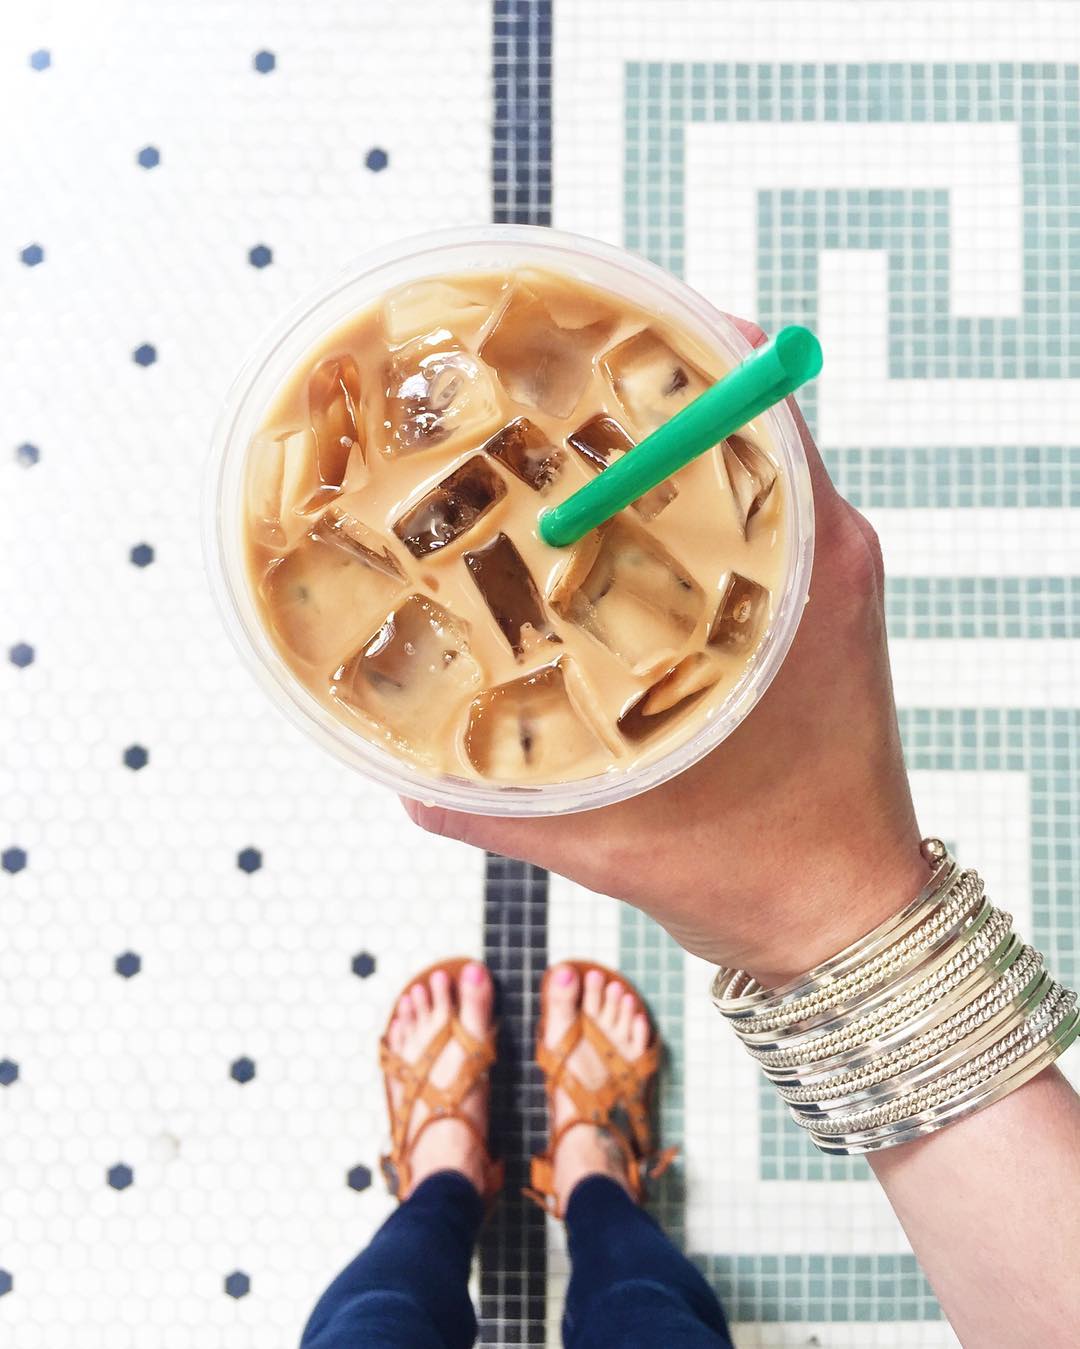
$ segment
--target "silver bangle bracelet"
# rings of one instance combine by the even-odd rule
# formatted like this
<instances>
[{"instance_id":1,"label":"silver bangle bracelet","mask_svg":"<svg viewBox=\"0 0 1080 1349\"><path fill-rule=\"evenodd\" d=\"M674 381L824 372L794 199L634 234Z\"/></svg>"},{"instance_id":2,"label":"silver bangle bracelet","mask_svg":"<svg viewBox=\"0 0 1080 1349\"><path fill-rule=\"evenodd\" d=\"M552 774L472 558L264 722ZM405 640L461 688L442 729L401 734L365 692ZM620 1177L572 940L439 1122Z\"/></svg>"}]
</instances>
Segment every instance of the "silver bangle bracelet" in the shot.
<instances>
[{"instance_id":1,"label":"silver bangle bracelet","mask_svg":"<svg viewBox=\"0 0 1080 1349\"><path fill-rule=\"evenodd\" d=\"M939 839L923 842L921 854L934 871L917 899L870 933L801 978L770 991L741 970L719 969L713 983L713 1000L786 1103L794 1119L824 1153L843 1155L871 1152L924 1136L999 1100L1051 1064L1080 1034L1077 996L1052 979L1040 954L1013 932L1011 916L988 901L976 872L959 870Z\"/></svg>"}]
</instances>

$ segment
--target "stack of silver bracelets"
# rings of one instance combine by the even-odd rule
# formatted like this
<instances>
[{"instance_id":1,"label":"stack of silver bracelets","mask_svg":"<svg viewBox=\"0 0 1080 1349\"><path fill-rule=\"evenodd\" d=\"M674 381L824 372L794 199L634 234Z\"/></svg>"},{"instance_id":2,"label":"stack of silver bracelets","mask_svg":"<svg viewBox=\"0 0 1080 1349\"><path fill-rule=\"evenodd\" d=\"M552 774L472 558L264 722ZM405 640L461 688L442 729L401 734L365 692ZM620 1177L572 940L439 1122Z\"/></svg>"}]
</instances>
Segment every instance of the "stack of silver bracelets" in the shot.
<instances>
[{"instance_id":1,"label":"stack of silver bracelets","mask_svg":"<svg viewBox=\"0 0 1080 1349\"><path fill-rule=\"evenodd\" d=\"M925 840L922 853L933 869L932 879L915 901L892 919L798 981L775 990L764 989L743 971L720 969L713 984L713 1000L816 1145L826 1153L846 1155L876 1151L934 1131L1007 1095L1055 1060L1080 1033L1076 994L1060 986L1043 967L1043 957L1013 932L1011 916L990 904L978 873L960 870L940 840Z\"/></svg>"}]
</instances>

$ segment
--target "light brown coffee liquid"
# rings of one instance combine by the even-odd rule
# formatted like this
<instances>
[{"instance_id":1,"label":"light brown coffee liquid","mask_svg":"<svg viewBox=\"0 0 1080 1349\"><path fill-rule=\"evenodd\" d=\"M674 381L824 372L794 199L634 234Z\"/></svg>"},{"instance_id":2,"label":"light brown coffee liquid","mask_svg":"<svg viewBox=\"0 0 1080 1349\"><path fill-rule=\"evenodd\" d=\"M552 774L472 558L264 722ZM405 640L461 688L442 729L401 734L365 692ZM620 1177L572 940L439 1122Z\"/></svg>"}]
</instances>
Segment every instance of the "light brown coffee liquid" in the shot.
<instances>
[{"instance_id":1,"label":"light brown coffee liquid","mask_svg":"<svg viewBox=\"0 0 1080 1349\"><path fill-rule=\"evenodd\" d=\"M248 576L262 621L295 676L351 730L428 770L492 782L533 783L564 781L652 761L689 736L732 692L766 633L787 562L783 526L787 490L757 424L698 459L570 550L552 549L539 538L537 520L725 373L725 362L681 330L612 294L549 272L456 275L407 286L337 329L294 371L249 449L245 479Z\"/></svg>"}]
</instances>

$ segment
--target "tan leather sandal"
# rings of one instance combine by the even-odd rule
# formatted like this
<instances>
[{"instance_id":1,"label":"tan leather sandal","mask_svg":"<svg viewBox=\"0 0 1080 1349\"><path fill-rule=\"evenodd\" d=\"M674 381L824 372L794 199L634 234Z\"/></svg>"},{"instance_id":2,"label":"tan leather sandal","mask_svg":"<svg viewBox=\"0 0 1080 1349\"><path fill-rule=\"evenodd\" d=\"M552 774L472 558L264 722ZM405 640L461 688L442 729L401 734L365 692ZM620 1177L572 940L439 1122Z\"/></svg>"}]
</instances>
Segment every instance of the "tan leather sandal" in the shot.
<instances>
[{"instance_id":1,"label":"tan leather sandal","mask_svg":"<svg viewBox=\"0 0 1080 1349\"><path fill-rule=\"evenodd\" d=\"M563 1218L554 1189L554 1159L558 1146L569 1130L584 1122L602 1129L612 1138L625 1156L627 1181L632 1195L639 1204L643 1200L646 1179L661 1176L679 1152L675 1146L656 1153L652 1127L652 1096L660 1061L661 1045L650 1017L650 1043L638 1060L627 1060L614 1046L596 1022L579 1007L577 1015L556 1047L545 1045L548 983L556 965L546 970L541 987L542 1010L537 1039L536 1060L544 1075L549 1115L553 1121L555 1093L561 1089L570 1097L577 1112L552 1133L545 1153L531 1158L531 1187L522 1192L555 1217ZM568 1060L583 1037L597 1051L609 1074L599 1088L589 1089L568 1066ZM593 970L601 971L607 983L615 979L635 995L648 1016L645 1002L636 988L622 974L592 961L559 961L577 971L583 989L586 975Z\"/></svg>"},{"instance_id":2,"label":"tan leather sandal","mask_svg":"<svg viewBox=\"0 0 1080 1349\"><path fill-rule=\"evenodd\" d=\"M412 1179L411 1158L415 1145L430 1124L453 1117L466 1125L480 1146L484 1177L482 1196L490 1206L503 1185L503 1165L490 1157L487 1141L461 1107L463 1102L486 1076L495 1059L496 1029L494 1023L482 1041L477 1039L462 1025L455 1006L447 1023L436 1032L417 1061L409 1064L389 1046L389 1030L402 995L417 984L428 982L435 971L446 971L455 997L462 968L475 958L460 957L437 962L411 978L396 998L379 1046L380 1065L383 1073L391 1132L391 1152L381 1158L381 1167L390 1193L400 1199L410 1192ZM439 1087L430 1081L430 1071L451 1039L456 1039L466 1055L453 1082ZM417 1102L425 1104L430 1112L411 1138L408 1132ZM393 1101L392 1083L403 1087L400 1102Z\"/></svg>"}]
</instances>

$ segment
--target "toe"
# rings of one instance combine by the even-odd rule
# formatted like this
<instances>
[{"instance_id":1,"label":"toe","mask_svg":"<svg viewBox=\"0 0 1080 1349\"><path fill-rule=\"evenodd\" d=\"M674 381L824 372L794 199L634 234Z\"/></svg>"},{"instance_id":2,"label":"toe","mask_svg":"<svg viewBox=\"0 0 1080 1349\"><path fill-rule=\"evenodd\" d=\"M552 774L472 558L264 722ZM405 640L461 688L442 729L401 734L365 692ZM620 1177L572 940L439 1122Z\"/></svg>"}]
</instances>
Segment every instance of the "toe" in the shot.
<instances>
[{"instance_id":1,"label":"toe","mask_svg":"<svg viewBox=\"0 0 1080 1349\"><path fill-rule=\"evenodd\" d=\"M576 969L568 964L559 964L553 968L545 986L546 1013L545 1022L545 1041L551 1049L558 1045L576 1015L581 997L581 979Z\"/></svg>"},{"instance_id":2,"label":"toe","mask_svg":"<svg viewBox=\"0 0 1080 1349\"><path fill-rule=\"evenodd\" d=\"M460 1019L464 1028L477 1039L483 1039L492 1024L493 987L490 975L485 966L477 962L469 962L463 967L459 978L457 991Z\"/></svg>"},{"instance_id":3,"label":"toe","mask_svg":"<svg viewBox=\"0 0 1080 1349\"><path fill-rule=\"evenodd\" d=\"M643 1054L649 1043L650 1030L648 1019L643 1012L639 1012L633 1017L630 1035L630 1045L632 1057L637 1058Z\"/></svg>"},{"instance_id":4,"label":"toe","mask_svg":"<svg viewBox=\"0 0 1080 1349\"><path fill-rule=\"evenodd\" d=\"M447 970L439 968L431 974L429 986L432 1010L442 1021L448 1016L451 1003L450 980Z\"/></svg>"},{"instance_id":5,"label":"toe","mask_svg":"<svg viewBox=\"0 0 1080 1349\"><path fill-rule=\"evenodd\" d=\"M601 971L594 969L588 971L586 975L582 1004L584 1011L592 1018L597 1018L601 1009L604 985L604 977Z\"/></svg>"},{"instance_id":6,"label":"toe","mask_svg":"<svg viewBox=\"0 0 1080 1349\"><path fill-rule=\"evenodd\" d=\"M415 1026L416 1018L412 1001L408 992L401 996L398 1003L396 1017L400 1024L402 1036L408 1035Z\"/></svg>"},{"instance_id":7,"label":"toe","mask_svg":"<svg viewBox=\"0 0 1080 1349\"><path fill-rule=\"evenodd\" d=\"M426 983L417 983L411 988L410 993L411 1002L418 1021L422 1021L429 1015L431 1008L431 1001Z\"/></svg>"},{"instance_id":8,"label":"toe","mask_svg":"<svg viewBox=\"0 0 1080 1349\"><path fill-rule=\"evenodd\" d=\"M604 990L602 1007L599 1019L605 1029L614 1032L616 1026L621 999L625 989L623 985L617 981L613 980L606 985Z\"/></svg>"},{"instance_id":9,"label":"toe","mask_svg":"<svg viewBox=\"0 0 1080 1349\"><path fill-rule=\"evenodd\" d=\"M619 1003L618 1011L614 1029L616 1034L621 1041L625 1043L629 1041L633 1018L637 1008L637 1001L633 994L627 991L623 993Z\"/></svg>"},{"instance_id":10,"label":"toe","mask_svg":"<svg viewBox=\"0 0 1080 1349\"><path fill-rule=\"evenodd\" d=\"M400 1054L402 1047L404 1036L403 1028L399 1017L395 1016L391 1022L387 1032L387 1040L391 1049L396 1053Z\"/></svg>"}]
</instances>

